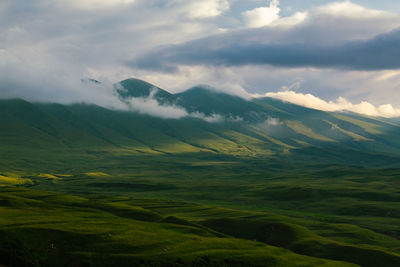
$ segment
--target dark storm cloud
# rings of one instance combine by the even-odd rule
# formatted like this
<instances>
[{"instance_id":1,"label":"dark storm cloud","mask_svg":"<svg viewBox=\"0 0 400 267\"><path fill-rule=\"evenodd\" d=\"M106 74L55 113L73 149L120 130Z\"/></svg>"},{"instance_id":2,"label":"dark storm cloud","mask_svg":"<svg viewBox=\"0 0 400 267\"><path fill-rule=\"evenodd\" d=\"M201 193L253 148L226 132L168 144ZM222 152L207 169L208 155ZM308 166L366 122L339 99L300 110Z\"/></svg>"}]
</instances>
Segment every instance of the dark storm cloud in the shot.
<instances>
[{"instance_id":1,"label":"dark storm cloud","mask_svg":"<svg viewBox=\"0 0 400 267\"><path fill-rule=\"evenodd\" d=\"M400 69L400 29L389 33L380 35L369 40L357 41L350 41L333 44L317 44L310 42L275 44L252 43L242 44L238 42L233 43L227 40L225 35L193 41L183 44L161 48L155 51L146 54L127 63L131 66L148 69L168 71L174 71L177 65L181 64L186 65L240 66L247 65L270 65L284 67L305 67L328 68L359 70L377 70Z\"/></svg>"}]
</instances>

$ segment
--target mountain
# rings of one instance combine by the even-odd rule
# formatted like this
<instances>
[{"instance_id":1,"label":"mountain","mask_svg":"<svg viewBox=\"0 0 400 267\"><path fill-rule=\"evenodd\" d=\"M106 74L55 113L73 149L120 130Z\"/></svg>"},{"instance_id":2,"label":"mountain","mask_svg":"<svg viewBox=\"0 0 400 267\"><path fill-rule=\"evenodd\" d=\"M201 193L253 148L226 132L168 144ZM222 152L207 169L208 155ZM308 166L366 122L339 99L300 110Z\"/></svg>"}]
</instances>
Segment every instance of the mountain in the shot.
<instances>
[{"instance_id":1,"label":"mountain","mask_svg":"<svg viewBox=\"0 0 400 267\"><path fill-rule=\"evenodd\" d=\"M131 78L119 82L116 86L116 90L122 99L126 99L131 97L138 98L136 97L145 98L152 96L161 103L171 104L175 100L175 96L166 91L160 88L142 80Z\"/></svg>"},{"instance_id":2,"label":"mountain","mask_svg":"<svg viewBox=\"0 0 400 267\"><path fill-rule=\"evenodd\" d=\"M192 112L200 112L206 114L206 115L219 114L229 117L237 118L241 118L247 121L253 122L265 120L269 115L273 115L274 112L266 109L252 102L239 97L216 91L215 89L205 86L196 86L182 93L176 94L177 100L177 104L186 108L187 111Z\"/></svg>"},{"instance_id":3,"label":"mountain","mask_svg":"<svg viewBox=\"0 0 400 267\"><path fill-rule=\"evenodd\" d=\"M350 160L357 164L360 157L371 158L368 153L374 153L381 156L380 162L391 163L400 153L400 128L397 124L378 118L372 118L350 113L332 113L307 108L271 98L245 99L216 91L206 87L194 87L182 93L172 94L147 82L135 79L128 79L121 82L116 88L122 100L132 97L153 97L162 105L173 105L187 110L188 114L202 114L206 117L217 113L222 119L218 121L210 122L198 116L189 116L178 119L164 119L131 111L121 111L108 109L95 105L81 104L67 105L44 103L32 103L16 99L0 101L0 145L14 151L23 148L38 149L45 147L68 149L125 149L134 154L146 153L155 154L211 153L223 155L253 157L280 156L304 158L309 156L314 158L316 153L327 160L345 161ZM370 160L373 165L375 161Z\"/></svg>"},{"instance_id":4,"label":"mountain","mask_svg":"<svg viewBox=\"0 0 400 267\"><path fill-rule=\"evenodd\" d=\"M276 134L282 137L285 136L294 139L304 141L310 144L316 144L316 140L322 141L325 145L330 143L336 146L340 146L344 145L354 149L398 153L400 142L398 142L399 132L398 126L383 119L363 116L354 113L336 112L327 112L311 109L293 104L270 98L263 98L252 100L269 109L273 108L280 111L279 117L283 122L284 129ZM308 141L303 137L307 136Z\"/></svg>"},{"instance_id":5,"label":"mountain","mask_svg":"<svg viewBox=\"0 0 400 267\"><path fill-rule=\"evenodd\" d=\"M340 113L326 112L308 108L271 98L259 98L247 100L243 98L220 92L208 86L196 86L181 93L171 94L162 89L158 88L163 95L162 99L168 99L168 101L160 101L161 104L171 103L184 108L189 113L200 113L210 116L217 114L223 116L226 122L237 122L229 124L230 135L234 132L233 136L225 136L219 133L218 138L223 137L242 146L242 142L246 142L250 151L260 153L264 148L267 152L302 148L310 146L320 146L324 148L335 149L339 148L378 152L398 153L400 148L400 134L398 126L391 121L378 118L372 118L352 113ZM208 124L208 127L219 129L215 131L227 130L228 124ZM141 86L135 86L133 82L129 88L133 95L138 95L142 91ZM207 146L210 150L220 151L216 148ZM146 83L147 89L155 86ZM196 144L198 140L193 140L192 144ZM198 128L196 124L191 129ZM193 139L189 134L188 139ZM178 131L184 134L184 130ZM134 93L135 89L139 91Z\"/></svg>"},{"instance_id":6,"label":"mountain","mask_svg":"<svg viewBox=\"0 0 400 267\"><path fill-rule=\"evenodd\" d=\"M386 118L385 120L388 122L398 124L396 125L400 125L400 118Z\"/></svg>"}]
</instances>

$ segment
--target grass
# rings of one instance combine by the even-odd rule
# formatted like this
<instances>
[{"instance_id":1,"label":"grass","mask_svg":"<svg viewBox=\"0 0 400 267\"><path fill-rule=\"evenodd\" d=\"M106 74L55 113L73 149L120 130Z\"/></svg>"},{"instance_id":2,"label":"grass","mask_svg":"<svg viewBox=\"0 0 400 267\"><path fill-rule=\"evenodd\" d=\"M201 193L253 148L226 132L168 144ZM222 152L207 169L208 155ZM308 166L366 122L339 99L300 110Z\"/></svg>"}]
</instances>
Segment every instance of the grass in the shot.
<instances>
[{"instance_id":1,"label":"grass","mask_svg":"<svg viewBox=\"0 0 400 267\"><path fill-rule=\"evenodd\" d=\"M289 120L285 122L289 128L290 128L296 132L303 135L308 137L314 139L327 142L334 142L334 140L319 134L315 132L310 128L307 127L300 122L296 121L291 121Z\"/></svg>"},{"instance_id":2,"label":"grass","mask_svg":"<svg viewBox=\"0 0 400 267\"><path fill-rule=\"evenodd\" d=\"M375 266L378 260L382 266L396 266L400 258L400 216L398 175L400 171L395 168L362 168L355 166L322 164L308 165L287 161L274 157L264 159L231 157L212 154L194 155L144 156L100 152L68 155L60 165L43 161L40 167L25 170L3 171L4 175L30 180L29 184L3 188L0 192L1 231L22 246L23 254L36 259L40 265L72 261L77 264L95 264L127 261L133 264L195 264L258 265L270 261L272 266L290 264L294 261L305 265L332 264L326 259L364 266ZM58 245L64 256L42 253L50 248L31 247L31 238L41 242L43 237L53 240L69 240ZM82 238L88 241L80 246L71 240L75 238ZM103 237L109 234L114 237L105 241ZM234 257L235 261L227 263L226 259ZM310 263L306 261L315 259L322 261ZM59 161L54 153L52 161ZM307 257L298 260L291 257ZM285 254L277 248L292 254ZM47 255L42 258L34 255ZM55 175L58 179L48 178ZM161 242L155 240L161 236ZM57 258L60 262L51 262ZM114 251L113 247L122 248Z\"/></svg>"},{"instance_id":3,"label":"grass","mask_svg":"<svg viewBox=\"0 0 400 267\"><path fill-rule=\"evenodd\" d=\"M335 224L279 215L274 213L249 211L214 207L182 202L116 196L112 197L96 196L83 197L29 189L10 187L3 187L0 191L0 232L5 238L1 240L0 253L5 264L17 264L62 266L66 263L79 265L108 265L112 263L125 261L125 265L146 264L204 265L271 266L352 266L351 264L366 266L376 266L377 261L382 266L396 266L400 261L400 241L359 227L345 224Z\"/></svg>"},{"instance_id":4,"label":"grass","mask_svg":"<svg viewBox=\"0 0 400 267\"><path fill-rule=\"evenodd\" d=\"M225 236L210 229L181 219L166 217L144 208L106 199L101 200L27 189L5 187L0 189L1 205L0 233L3 237L0 241L0 258L3 264L37 266L41 265L58 266L72 265L77 266L109 266L117 263L123 266L142 265L150 265L154 266L166 264L180 266L285 266L353 266L345 262L333 261L297 254L285 249L271 246L265 243Z\"/></svg>"},{"instance_id":5,"label":"grass","mask_svg":"<svg viewBox=\"0 0 400 267\"><path fill-rule=\"evenodd\" d=\"M110 175L106 173L102 172L89 172L85 173L87 176L98 177L110 177Z\"/></svg>"},{"instance_id":6,"label":"grass","mask_svg":"<svg viewBox=\"0 0 400 267\"><path fill-rule=\"evenodd\" d=\"M365 121L364 121L354 118L342 115L336 113L332 113L332 117L333 116L338 119L346 121L357 125L361 127L366 131L369 133L377 135L383 134L383 132L379 129L382 128L378 125Z\"/></svg>"},{"instance_id":7,"label":"grass","mask_svg":"<svg viewBox=\"0 0 400 267\"><path fill-rule=\"evenodd\" d=\"M17 185L32 185L33 183L31 179L22 178L15 174L11 173L5 173L1 174L0 175L0 186Z\"/></svg>"}]
</instances>

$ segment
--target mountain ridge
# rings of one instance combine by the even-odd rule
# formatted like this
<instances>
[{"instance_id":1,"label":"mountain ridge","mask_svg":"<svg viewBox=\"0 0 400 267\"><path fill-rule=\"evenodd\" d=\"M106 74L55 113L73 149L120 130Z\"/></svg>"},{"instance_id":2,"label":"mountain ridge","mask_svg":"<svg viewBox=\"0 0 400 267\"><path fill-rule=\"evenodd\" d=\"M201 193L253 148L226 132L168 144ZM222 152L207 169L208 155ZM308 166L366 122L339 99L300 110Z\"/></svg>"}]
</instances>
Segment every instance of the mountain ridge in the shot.
<instances>
[{"instance_id":1,"label":"mountain ridge","mask_svg":"<svg viewBox=\"0 0 400 267\"><path fill-rule=\"evenodd\" d=\"M11 147L22 142L24 146L35 148L46 146L93 149L105 146L114 149L124 149L136 153L165 153L169 154L194 153L209 153L238 156L263 157L297 154L303 149L310 147L320 148L321 153L332 150L341 151L353 150L362 153L371 153L400 155L400 127L394 123L381 119L344 113L326 112L308 108L270 98L260 98L248 100L221 92L217 92L200 87L195 87L185 92L173 94L138 79L128 79L120 83L128 87L129 91L122 91L121 98L127 100L131 97L146 98L154 97L162 105L172 105L182 107L190 114L221 115L224 119L220 121L209 122L199 117L186 116L179 119L163 119L156 116L130 111L114 110L94 105L84 104L76 104L66 105L50 103L32 103L22 100L0 100L1 145ZM150 91L157 90L155 94Z\"/></svg>"}]
</instances>

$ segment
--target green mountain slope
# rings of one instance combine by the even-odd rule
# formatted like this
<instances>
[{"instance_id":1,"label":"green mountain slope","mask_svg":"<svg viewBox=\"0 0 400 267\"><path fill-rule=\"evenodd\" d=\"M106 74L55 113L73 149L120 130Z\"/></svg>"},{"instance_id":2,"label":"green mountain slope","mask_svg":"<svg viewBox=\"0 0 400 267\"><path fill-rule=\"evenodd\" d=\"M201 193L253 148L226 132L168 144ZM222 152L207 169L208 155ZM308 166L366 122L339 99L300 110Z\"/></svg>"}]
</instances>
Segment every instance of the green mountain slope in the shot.
<instances>
[{"instance_id":1,"label":"green mountain slope","mask_svg":"<svg viewBox=\"0 0 400 267\"><path fill-rule=\"evenodd\" d=\"M153 85L136 79L128 79L120 83L125 89L116 89L123 99L131 97L153 97L162 105L174 104L187 110L189 114L201 114L205 117L215 115L221 116L219 121L209 122L200 118L190 116L179 119L163 119L153 116L132 112L112 110L93 105L80 104L70 105L31 103L21 100L0 100L1 146L11 149L25 148L56 147L74 149L89 149L93 148L124 149L133 153L173 154L205 152L255 157L277 155L301 155L303 150L313 147L328 159L332 153L354 150L360 153L370 153L400 155L400 127L393 123L378 119L348 113L330 113L311 109L269 98L247 100L201 87L195 87L185 92L173 95L159 88L153 89L157 92L151 96Z\"/></svg>"},{"instance_id":2,"label":"green mountain slope","mask_svg":"<svg viewBox=\"0 0 400 267\"><path fill-rule=\"evenodd\" d=\"M273 116L274 112L261 107L252 102L239 97L215 91L215 89L204 86L196 86L182 93L176 94L177 100L177 104L186 108L190 112L200 112L206 114L206 115L219 114L229 117L236 118L240 118L250 122L261 121L267 118L268 114Z\"/></svg>"},{"instance_id":3,"label":"green mountain slope","mask_svg":"<svg viewBox=\"0 0 400 267\"><path fill-rule=\"evenodd\" d=\"M137 79L132 78L121 81L116 87L116 90L123 100L132 97L136 98L137 97L145 98L151 96L151 95L161 103L167 103L171 104L175 100L175 96L164 90L158 87L144 81Z\"/></svg>"},{"instance_id":4,"label":"green mountain slope","mask_svg":"<svg viewBox=\"0 0 400 267\"><path fill-rule=\"evenodd\" d=\"M287 126L297 133L302 135L301 141L314 144L316 140L323 141L327 145L335 143L335 146L344 146L351 149L397 153L400 144L398 138L400 133L397 125L392 124L377 118L371 118L351 113L332 113L315 110L269 98L255 99L254 101L259 104L271 108L279 109L281 111L280 118L283 118L284 126ZM287 135L291 133L286 128L278 132L278 136L282 134ZM291 134L292 138L297 138ZM305 135L309 139L304 139Z\"/></svg>"}]
</instances>

